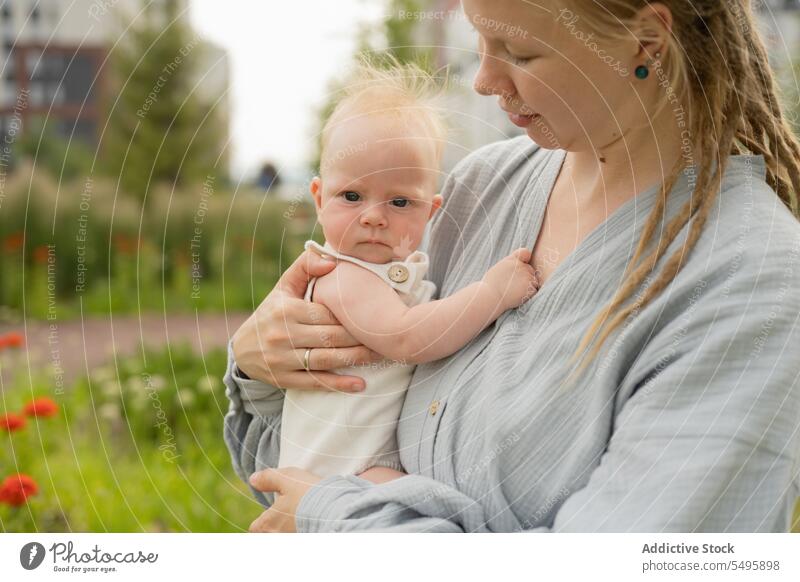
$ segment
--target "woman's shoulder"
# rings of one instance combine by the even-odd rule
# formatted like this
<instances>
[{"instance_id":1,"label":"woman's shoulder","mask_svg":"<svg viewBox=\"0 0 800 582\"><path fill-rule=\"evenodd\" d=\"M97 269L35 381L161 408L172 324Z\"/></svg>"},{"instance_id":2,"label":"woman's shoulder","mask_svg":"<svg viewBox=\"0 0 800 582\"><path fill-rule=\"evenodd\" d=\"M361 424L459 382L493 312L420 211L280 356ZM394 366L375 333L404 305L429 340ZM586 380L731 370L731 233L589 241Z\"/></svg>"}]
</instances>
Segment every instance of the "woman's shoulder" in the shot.
<instances>
[{"instance_id":1,"label":"woman's shoulder","mask_svg":"<svg viewBox=\"0 0 800 582\"><path fill-rule=\"evenodd\" d=\"M706 237L715 235L721 239L716 243L728 245L729 251L740 250L746 255L757 256L761 255L786 257L785 253L800 245L800 221L779 197L775 191L766 181L766 166L763 156L732 156L715 205L708 219L710 228L706 230Z\"/></svg>"},{"instance_id":2,"label":"woman's shoulder","mask_svg":"<svg viewBox=\"0 0 800 582\"><path fill-rule=\"evenodd\" d=\"M762 156L734 156L727 169L719 192L694 249L686 266L685 278L689 281L703 280L712 285L717 284L727 293L775 290L788 285L800 291L800 223L766 181L766 167Z\"/></svg>"},{"instance_id":3,"label":"woman's shoulder","mask_svg":"<svg viewBox=\"0 0 800 582\"><path fill-rule=\"evenodd\" d=\"M442 210L458 222L468 220L476 212L480 214L482 222L488 216L500 211L507 194L517 197L519 192L526 188L531 178L545 168L550 151L541 148L527 136L523 135L514 138L487 144L473 151L454 166L444 183L441 193L444 199Z\"/></svg>"},{"instance_id":4,"label":"woman's shoulder","mask_svg":"<svg viewBox=\"0 0 800 582\"><path fill-rule=\"evenodd\" d=\"M520 168L524 163L545 152L542 148L526 135L520 135L512 138L494 142L484 145L469 153L454 166L450 174L454 179L467 179L483 174L495 175L512 173Z\"/></svg>"}]
</instances>

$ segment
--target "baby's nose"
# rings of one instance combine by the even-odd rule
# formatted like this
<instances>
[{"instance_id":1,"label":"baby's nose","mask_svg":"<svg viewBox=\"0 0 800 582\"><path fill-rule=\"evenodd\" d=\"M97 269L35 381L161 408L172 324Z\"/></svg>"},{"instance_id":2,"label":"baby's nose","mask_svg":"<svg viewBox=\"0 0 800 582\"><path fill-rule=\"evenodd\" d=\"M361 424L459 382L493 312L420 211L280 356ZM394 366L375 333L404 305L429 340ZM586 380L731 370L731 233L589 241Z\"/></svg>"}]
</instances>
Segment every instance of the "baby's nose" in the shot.
<instances>
[{"instance_id":1,"label":"baby's nose","mask_svg":"<svg viewBox=\"0 0 800 582\"><path fill-rule=\"evenodd\" d=\"M382 205L373 205L365 210L361 215L360 221L362 225L366 226L381 227L385 227L388 223Z\"/></svg>"}]
</instances>

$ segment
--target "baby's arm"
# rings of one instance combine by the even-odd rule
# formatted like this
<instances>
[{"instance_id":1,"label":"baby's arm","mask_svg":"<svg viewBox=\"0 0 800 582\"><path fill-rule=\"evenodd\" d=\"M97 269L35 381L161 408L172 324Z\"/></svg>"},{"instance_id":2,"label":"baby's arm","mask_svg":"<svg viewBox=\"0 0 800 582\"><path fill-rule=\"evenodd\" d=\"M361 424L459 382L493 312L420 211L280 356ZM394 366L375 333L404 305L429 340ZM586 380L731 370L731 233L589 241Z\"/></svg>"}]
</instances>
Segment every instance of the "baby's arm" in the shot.
<instances>
[{"instance_id":1,"label":"baby's arm","mask_svg":"<svg viewBox=\"0 0 800 582\"><path fill-rule=\"evenodd\" d=\"M536 279L533 268L529 263L530 250L519 249L491 268L481 281L472 284L446 298L411 307L406 306L394 290L373 273L351 263L340 262L335 270L319 279L316 284L314 300L326 305L353 337L371 349L391 359L413 363L421 363L440 359L458 351L506 310L519 305L531 297L537 290Z\"/></svg>"}]
</instances>

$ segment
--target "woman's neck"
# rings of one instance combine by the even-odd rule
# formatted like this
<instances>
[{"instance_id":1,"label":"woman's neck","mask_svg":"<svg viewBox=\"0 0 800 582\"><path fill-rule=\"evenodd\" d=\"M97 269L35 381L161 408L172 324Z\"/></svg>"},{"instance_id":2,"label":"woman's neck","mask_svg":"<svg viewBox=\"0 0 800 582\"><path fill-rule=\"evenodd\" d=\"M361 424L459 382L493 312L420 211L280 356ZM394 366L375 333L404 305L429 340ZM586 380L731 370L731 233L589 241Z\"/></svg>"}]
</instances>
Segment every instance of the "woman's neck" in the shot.
<instances>
[{"instance_id":1,"label":"woman's neck","mask_svg":"<svg viewBox=\"0 0 800 582\"><path fill-rule=\"evenodd\" d=\"M568 152L559 179L565 179L573 184L578 209L590 210L609 206L610 199L620 204L662 182L668 177L676 163L683 157L681 133L677 126L674 116L669 108L664 108L662 115L647 127L631 131L604 147L592 151Z\"/></svg>"}]
</instances>

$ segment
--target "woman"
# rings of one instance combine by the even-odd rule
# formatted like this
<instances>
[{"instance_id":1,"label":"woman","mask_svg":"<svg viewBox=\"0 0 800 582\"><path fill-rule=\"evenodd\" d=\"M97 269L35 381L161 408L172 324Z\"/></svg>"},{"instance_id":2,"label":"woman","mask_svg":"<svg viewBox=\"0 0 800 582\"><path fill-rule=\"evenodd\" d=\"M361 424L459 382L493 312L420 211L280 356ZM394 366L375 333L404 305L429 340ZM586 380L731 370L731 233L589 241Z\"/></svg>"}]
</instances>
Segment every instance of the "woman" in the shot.
<instances>
[{"instance_id":1,"label":"woman","mask_svg":"<svg viewBox=\"0 0 800 582\"><path fill-rule=\"evenodd\" d=\"M343 330L323 306L302 302L308 277L328 273L334 266L304 254L233 338L226 383L231 404L224 431L238 474L249 481L264 505L276 502L251 525L251 531L786 531L798 492L800 378L800 225L798 221L800 149L782 117L765 53L747 0L664 1L647 5L644 0L577 1L462 0L466 16L479 33L481 62L474 89L491 96L528 135L480 148L455 168L443 187L444 205L429 231L430 276L443 297L468 284L514 247L529 246L543 287L533 299L502 317L451 358L417 367L397 432L405 475L382 483L369 472L323 479L296 469L275 470L283 390L301 386L347 390L359 379L334 375L335 368L374 357ZM309 347L310 373L301 364Z\"/></svg>"}]
</instances>

